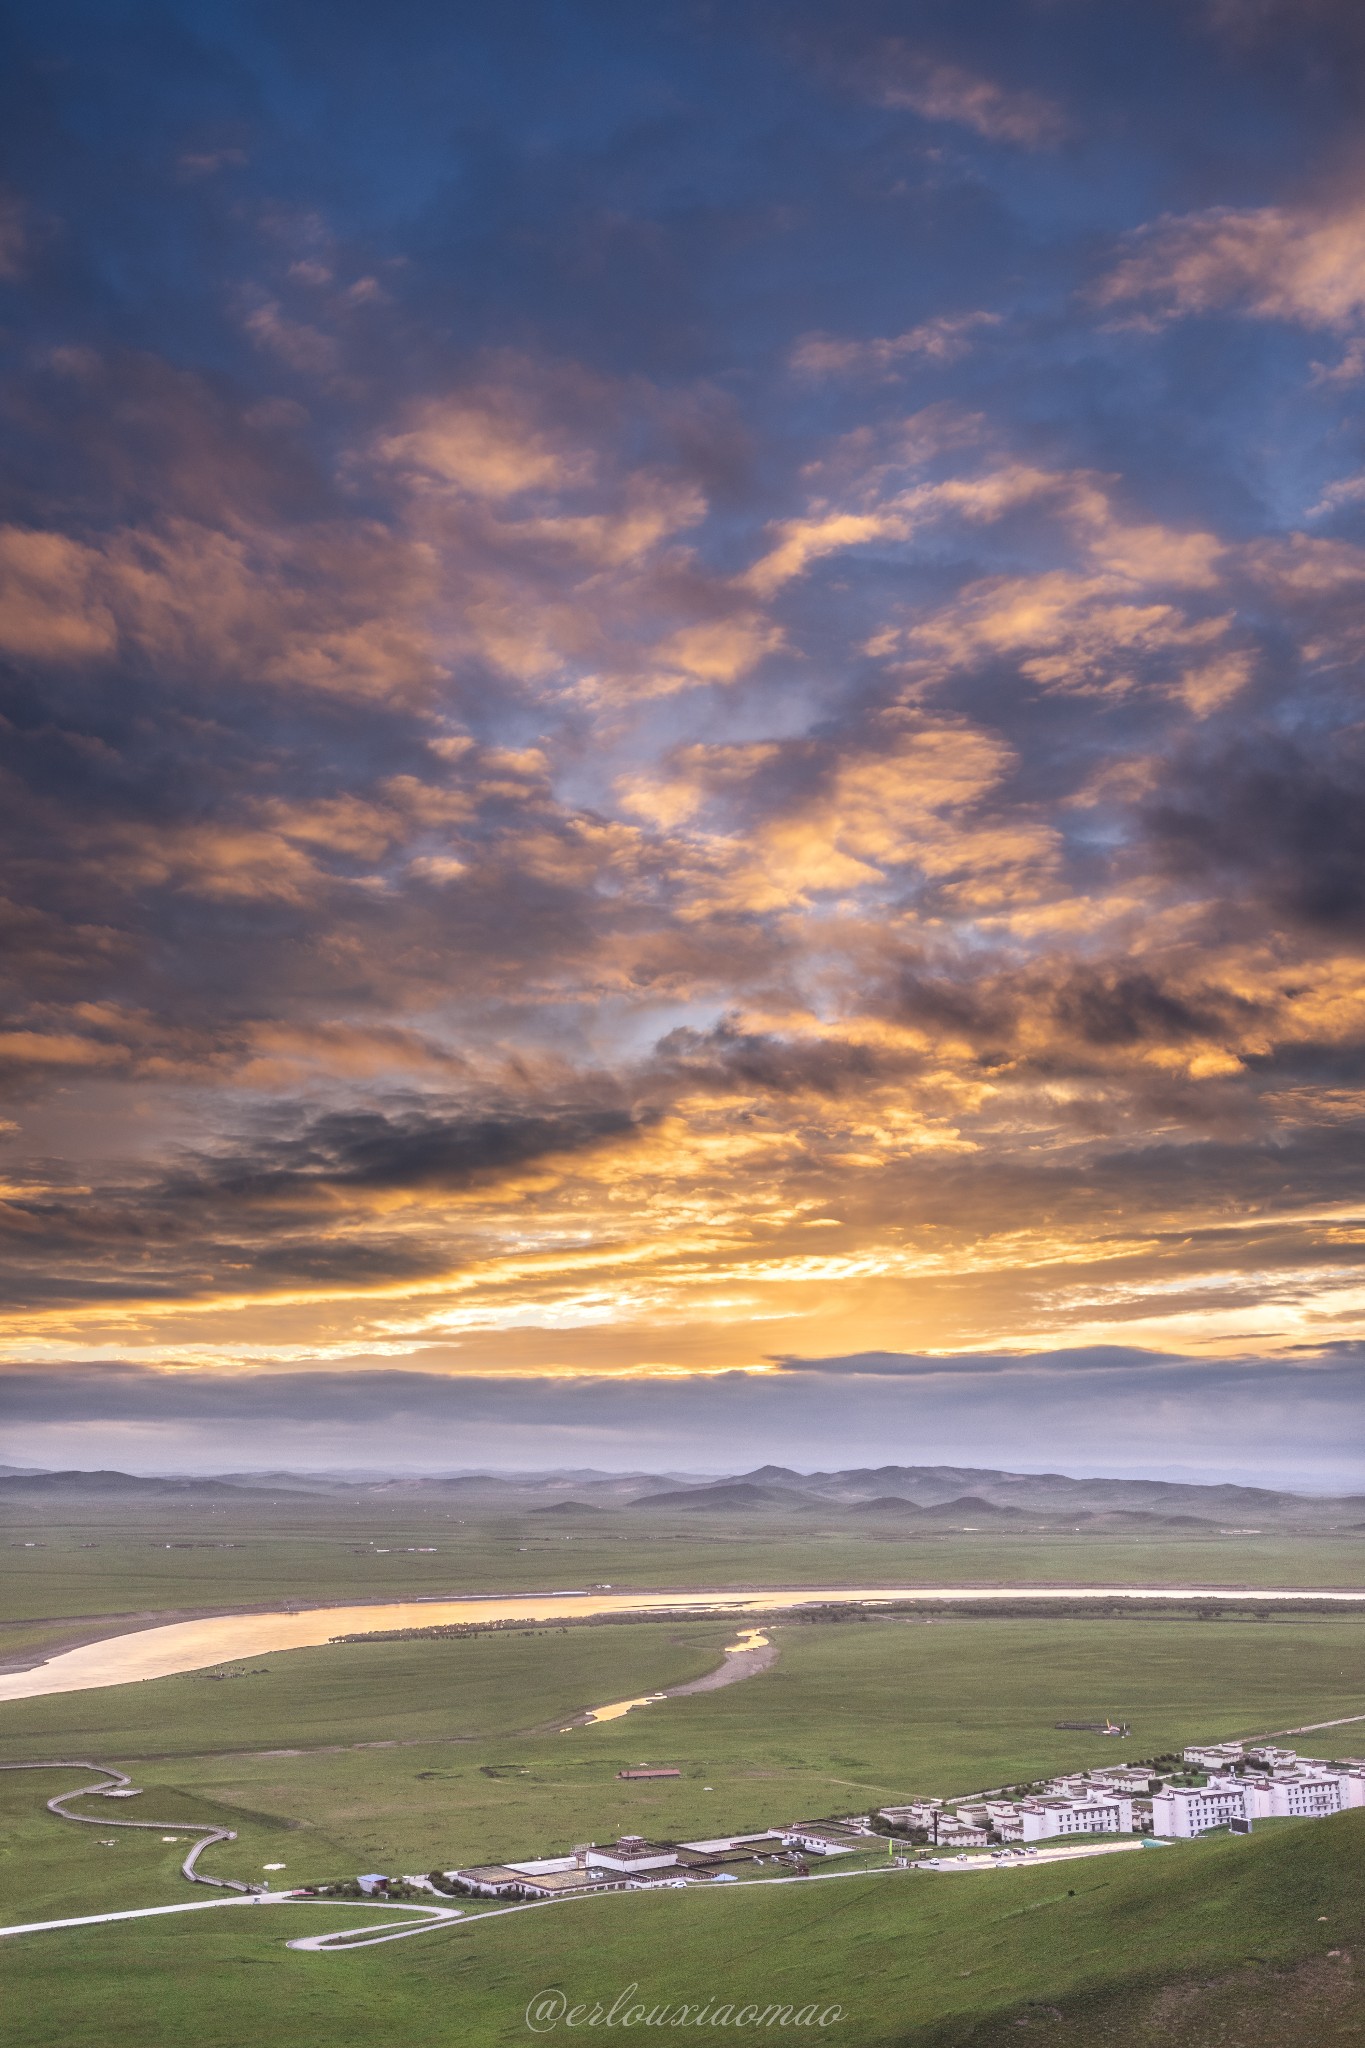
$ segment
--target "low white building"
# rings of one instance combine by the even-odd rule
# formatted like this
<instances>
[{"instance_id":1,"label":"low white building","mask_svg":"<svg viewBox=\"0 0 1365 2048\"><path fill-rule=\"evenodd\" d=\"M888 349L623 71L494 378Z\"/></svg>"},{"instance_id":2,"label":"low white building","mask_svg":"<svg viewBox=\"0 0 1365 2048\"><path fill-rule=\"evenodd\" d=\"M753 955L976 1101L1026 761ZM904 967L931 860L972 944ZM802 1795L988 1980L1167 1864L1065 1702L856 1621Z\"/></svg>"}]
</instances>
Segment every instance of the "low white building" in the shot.
<instances>
[{"instance_id":1,"label":"low white building","mask_svg":"<svg viewBox=\"0 0 1365 2048\"><path fill-rule=\"evenodd\" d=\"M1100 1767L1086 1773L1083 1781L1086 1785L1144 1797L1149 1791L1155 1772L1147 1766L1116 1765L1108 1768Z\"/></svg>"},{"instance_id":2,"label":"low white building","mask_svg":"<svg viewBox=\"0 0 1365 2048\"><path fill-rule=\"evenodd\" d=\"M1192 1745L1185 1748L1183 1755L1186 1766L1192 1770L1219 1771L1226 1770L1242 1762L1244 1757L1244 1745L1240 1742L1226 1742L1204 1745Z\"/></svg>"},{"instance_id":3,"label":"low white building","mask_svg":"<svg viewBox=\"0 0 1365 2048\"><path fill-rule=\"evenodd\" d=\"M1003 1841L1020 1841L1025 1840L1020 1802L1005 1800L992 1800L985 1803L985 1814L991 1828L996 1836Z\"/></svg>"},{"instance_id":4,"label":"low white building","mask_svg":"<svg viewBox=\"0 0 1365 2048\"><path fill-rule=\"evenodd\" d=\"M957 1848L971 1848L988 1846L992 1838L990 1830L986 1827L958 1820L950 1816L944 1816L940 1821L935 1838L936 1845Z\"/></svg>"},{"instance_id":5,"label":"low white building","mask_svg":"<svg viewBox=\"0 0 1365 2048\"><path fill-rule=\"evenodd\" d=\"M651 1844L638 1835L622 1835L615 1844L607 1848L589 1847L583 1854L588 1870L600 1870L631 1875L676 1865L678 1861L676 1846L668 1844Z\"/></svg>"},{"instance_id":6,"label":"low white building","mask_svg":"<svg viewBox=\"0 0 1365 2048\"><path fill-rule=\"evenodd\" d=\"M515 1864L469 1867L444 1873L450 1880L461 1882L480 1895L489 1897L522 1896L549 1898L584 1890L624 1890L628 1881L623 1874L587 1868L579 1854L565 1857L530 1859Z\"/></svg>"},{"instance_id":7,"label":"low white building","mask_svg":"<svg viewBox=\"0 0 1365 2048\"><path fill-rule=\"evenodd\" d=\"M1304 1763L1311 1765L1318 1760L1300 1758L1297 1752L1267 1744L1251 1746L1246 1753L1246 1761L1261 1770L1289 1769Z\"/></svg>"},{"instance_id":8,"label":"low white building","mask_svg":"<svg viewBox=\"0 0 1365 2048\"><path fill-rule=\"evenodd\" d=\"M1021 1825L1019 1838L1027 1842L1067 1835L1098 1833L1132 1833L1132 1800L1125 1795L1093 1792L1082 1797L1058 1796L1024 1800L1017 1808Z\"/></svg>"},{"instance_id":9,"label":"low white building","mask_svg":"<svg viewBox=\"0 0 1365 2048\"><path fill-rule=\"evenodd\" d=\"M930 1799L882 1807L878 1811L880 1817L896 1830L925 1829L932 1835L935 1823L943 1809L941 1800Z\"/></svg>"},{"instance_id":10,"label":"low white building","mask_svg":"<svg viewBox=\"0 0 1365 2048\"><path fill-rule=\"evenodd\" d=\"M781 1831L781 1838L787 1846L800 1848L810 1854L829 1856L851 1853L867 1845L854 1834L840 1825L828 1823L799 1823Z\"/></svg>"},{"instance_id":11,"label":"low white building","mask_svg":"<svg viewBox=\"0 0 1365 2048\"><path fill-rule=\"evenodd\" d=\"M752 1844L772 1844L775 1838L771 1830L765 1830L758 1833L732 1835L680 1843L679 1849L709 1855L714 1855L743 1848Z\"/></svg>"}]
</instances>

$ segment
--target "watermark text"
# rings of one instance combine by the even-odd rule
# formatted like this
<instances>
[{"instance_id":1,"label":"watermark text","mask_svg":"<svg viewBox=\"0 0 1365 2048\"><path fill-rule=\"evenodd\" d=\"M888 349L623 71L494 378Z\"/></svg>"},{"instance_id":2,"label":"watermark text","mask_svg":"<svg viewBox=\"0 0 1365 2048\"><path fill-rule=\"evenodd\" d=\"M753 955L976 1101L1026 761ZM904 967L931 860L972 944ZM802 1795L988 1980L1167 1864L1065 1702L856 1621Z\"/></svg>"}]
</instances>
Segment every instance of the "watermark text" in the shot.
<instances>
[{"instance_id":1,"label":"watermark text","mask_svg":"<svg viewBox=\"0 0 1365 2048\"><path fill-rule=\"evenodd\" d=\"M607 2006L599 2000L576 2002L559 1987L536 1992L525 2007L525 2023L529 2032L543 2034L562 2028L596 2028L685 2027L782 2032L794 2030L820 2031L836 2026L847 2017L842 2004L827 2002L742 2001L712 1996L695 2002L677 2001L657 2002L642 1994L638 1983L631 1983Z\"/></svg>"}]
</instances>

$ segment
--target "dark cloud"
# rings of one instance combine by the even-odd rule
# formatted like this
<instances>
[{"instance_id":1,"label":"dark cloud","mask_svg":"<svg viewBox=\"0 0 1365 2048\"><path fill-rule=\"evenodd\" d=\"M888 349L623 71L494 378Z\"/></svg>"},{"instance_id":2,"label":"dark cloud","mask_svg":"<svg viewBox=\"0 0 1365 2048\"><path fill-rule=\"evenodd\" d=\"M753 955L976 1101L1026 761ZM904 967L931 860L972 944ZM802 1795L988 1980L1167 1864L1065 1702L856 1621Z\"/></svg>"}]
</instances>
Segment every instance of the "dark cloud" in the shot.
<instances>
[{"instance_id":1,"label":"dark cloud","mask_svg":"<svg viewBox=\"0 0 1365 2048\"><path fill-rule=\"evenodd\" d=\"M317 1118L300 1133L261 1147L254 1155L232 1154L215 1157L190 1174L169 1181L164 1198L175 1204L191 1199L251 1204L310 1197L315 1192L387 1193L410 1190L455 1190L508 1174L540 1160L628 1139L638 1129L628 1110L603 1108L542 1114L442 1115L425 1107L387 1114L379 1111L336 1112Z\"/></svg>"},{"instance_id":2,"label":"dark cloud","mask_svg":"<svg viewBox=\"0 0 1365 2048\"><path fill-rule=\"evenodd\" d=\"M566 1163L604 1147L629 1147L650 1121L621 1108L591 1106L484 1114L425 1105L324 1114L291 1131L260 1135L254 1144L181 1162L157 1179L52 1197L14 1191L0 1210L0 1298L35 1308L46 1304L186 1299L249 1283L267 1293L290 1284L358 1289L445 1275L465 1258L445 1218L427 1206L445 1195L504 1186L530 1170ZM399 1234L383 1221L395 1201L417 1204L416 1222Z\"/></svg>"},{"instance_id":3,"label":"dark cloud","mask_svg":"<svg viewBox=\"0 0 1365 2048\"><path fill-rule=\"evenodd\" d=\"M1235 902L1251 895L1282 917L1328 931L1357 932L1365 919L1365 759L1357 731L1336 732L1329 747L1265 733L1258 741L1237 741L1221 754L1186 764L1145 814L1167 869L1194 884L1226 889Z\"/></svg>"},{"instance_id":4,"label":"dark cloud","mask_svg":"<svg viewBox=\"0 0 1365 2048\"><path fill-rule=\"evenodd\" d=\"M1151 1371L1189 1373L1207 1377L1223 1369L1206 1362L1181 1359L1115 1346L1094 1346L1044 1354L988 1355L965 1353L943 1357L887 1352L872 1352L825 1358L780 1357L777 1362L784 1372L910 1378L1010 1373L1082 1375L1109 1372L1133 1375Z\"/></svg>"},{"instance_id":5,"label":"dark cloud","mask_svg":"<svg viewBox=\"0 0 1365 2048\"><path fill-rule=\"evenodd\" d=\"M1119 971L1104 975L1092 971L1075 974L1053 997L1058 1021L1089 1044L1099 1047L1129 1045L1145 1040L1178 1044L1191 1038L1216 1036L1227 1028L1228 1007L1204 991L1203 1000L1190 1000L1164 987L1155 975L1142 971Z\"/></svg>"},{"instance_id":6,"label":"dark cloud","mask_svg":"<svg viewBox=\"0 0 1365 2048\"><path fill-rule=\"evenodd\" d=\"M835 1098L863 1090L880 1079L889 1079L918 1063L914 1055L890 1055L871 1046L834 1041L797 1043L769 1034L742 1031L726 1020L705 1033L681 1026L660 1040L655 1049L662 1067L680 1083L723 1092L759 1092L783 1097L805 1093Z\"/></svg>"}]
</instances>

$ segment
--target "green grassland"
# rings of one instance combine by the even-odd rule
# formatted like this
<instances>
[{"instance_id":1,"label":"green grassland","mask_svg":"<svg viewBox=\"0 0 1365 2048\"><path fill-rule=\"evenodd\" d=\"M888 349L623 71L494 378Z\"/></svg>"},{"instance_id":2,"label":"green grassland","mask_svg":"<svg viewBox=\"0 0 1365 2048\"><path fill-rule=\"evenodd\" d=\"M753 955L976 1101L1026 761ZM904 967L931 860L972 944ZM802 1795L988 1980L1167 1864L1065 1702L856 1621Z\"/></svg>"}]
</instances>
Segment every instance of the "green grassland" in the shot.
<instances>
[{"instance_id":1,"label":"green grassland","mask_svg":"<svg viewBox=\"0 0 1365 2048\"><path fill-rule=\"evenodd\" d=\"M867 1531L846 1515L706 1517L611 1511L577 1517L530 1512L507 1517L368 1495L355 1503L327 1497L170 1505L113 1501L0 1503L0 1661L99 1630L99 1618L221 1612L293 1601L331 1603L612 1584L621 1589L960 1584L1204 1584L1218 1586L1355 1586L1365 1578L1365 1531L1270 1530L1259 1536L1180 1531Z\"/></svg>"},{"instance_id":2,"label":"green grassland","mask_svg":"<svg viewBox=\"0 0 1365 2048\"><path fill-rule=\"evenodd\" d=\"M817 2004L843 2013L817 2036L866 2048L973 2048L1038 2036L1063 2048L1256 2042L1263 2048L1299 2048L1361 2030L1350 1957L1365 1937L1365 1814L1346 1814L1326 1822L1106 1859L966 1878L903 1875L685 1893L620 1895L550 1907L349 1955L298 1955L282 1946L290 1934L358 1923L356 1907L243 1909L27 1940L0 1949L0 1990L7 2042L18 2048L225 2048L243 2040L304 2048L413 2039L441 2048L498 2048L532 2039L524 2014L533 1994L559 1987L571 2001L608 2008L624 1992L629 2006ZM670 2032L670 2038L729 2039L730 2029ZM767 2031L759 2038L812 2039L811 2032Z\"/></svg>"},{"instance_id":3,"label":"green grassland","mask_svg":"<svg viewBox=\"0 0 1365 2048\"><path fill-rule=\"evenodd\" d=\"M0 1922L172 1902L193 1896L178 1873L191 1827L227 1824L239 1839L206 1852L208 1871L250 1880L281 1862L286 1885L551 1852L626 1830L683 1838L1034 1778L1067 1767L1365 1713L1365 1614L1284 1613L1262 1620L1176 1616L785 1620L770 1631L781 1653L773 1669L726 1689L660 1703L614 1722L560 1732L581 1709L688 1681L716 1664L727 1624L673 1619L330 1646L247 1659L222 1681L200 1674L0 1705L0 1762L68 1755L119 1763L146 1789L137 1802L85 1804L92 1816L164 1820L178 1840L57 1821L42 1802L81 1780L69 1772L0 1772ZM590 2001L637 1982L650 1999L836 2000L851 2014L824 2038L987 2048L1032 2027L1062 2047L1298 2043L1351 2032L1358 2012L1341 1993L1350 1961L1325 1952L1361 1940L1363 1815L1259 1827L1254 1836L968 1879L897 1875L581 1901L346 1956L289 1953L288 1934L356 1924L355 1906L233 1911L0 1943L0 2020L15 2048L170 2043L380 2043L406 2029L443 2046L525 2040L525 2000L544 1984ZM359 1513L309 1501L256 1512L92 1505L46 1522L27 1512L8 1538L45 1547L0 1550L6 1616L0 1655L31 1653L82 1632L68 1618L516 1587L1063 1581L1359 1584L1360 1541L1321 1532L1246 1539L1029 1533L879 1537L740 1521L697 1528L622 1513L563 1530L555 1516L467 1517L444 1532L410 1504ZM1305 1737L1296 1745L1322 1755L1365 1753L1365 1722ZM1124 1745L1053 1726L1108 1713L1133 1724ZM617 1771L645 1761L677 1765L679 1780L624 1782ZM163 1546L228 1541L234 1550Z\"/></svg>"},{"instance_id":4,"label":"green grassland","mask_svg":"<svg viewBox=\"0 0 1365 2048\"><path fill-rule=\"evenodd\" d=\"M209 1852L209 1870L254 1879L267 1861L284 1861L291 1884L375 1869L399 1871L561 1851L629 1829L676 1838L739 1831L931 1793L962 1794L1123 1755L1161 1753L1195 1739L1264 1732L1365 1711L1365 1618L1345 1615L1252 1621L1084 1620L786 1623L772 1631L781 1653L775 1668L723 1690L660 1702L617 1721L560 1732L579 1709L680 1683L715 1665L726 1632L718 1623L650 1623L478 1635L445 1640L339 1645L274 1655L219 1683L197 1675L0 1705L0 1761L67 1755L111 1760L135 1771L146 1804L86 1808L129 1817L175 1818L188 1797L187 1815L239 1827L239 1842ZM44 1849L0 1865L4 1917L28 1917L40 1878L44 1911L81 1912L92 1877L147 1853L141 1848L98 1849L89 1831L42 1817ZM1130 1720L1134 1735L1124 1746L1052 1725L1108 1713ZM0 1773L0 1799L11 1816L40 1803L30 1773ZM1365 1749L1365 1723L1326 1731L1308 1746L1326 1755ZM680 1780L622 1782L616 1772L646 1760L678 1766Z\"/></svg>"}]
</instances>

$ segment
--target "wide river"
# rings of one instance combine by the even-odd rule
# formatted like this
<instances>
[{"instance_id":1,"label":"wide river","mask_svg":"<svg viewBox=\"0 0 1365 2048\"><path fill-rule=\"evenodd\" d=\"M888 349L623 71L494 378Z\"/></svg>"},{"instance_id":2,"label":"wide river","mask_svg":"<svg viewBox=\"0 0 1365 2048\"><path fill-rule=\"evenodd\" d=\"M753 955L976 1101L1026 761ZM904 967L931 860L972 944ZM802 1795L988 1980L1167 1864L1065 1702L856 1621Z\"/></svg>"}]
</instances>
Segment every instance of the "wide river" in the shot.
<instances>
[{"instance_id":1,"label":"wide river","mask_svg":"<svg viewBox=\"0 0 1365 2048\"><path fill-rule=\"evenodd\" d=\"M325 1607L305 1610L226 1615L147 1628L69 1650L28 1671L0 1675L0 1701L19 1700L159 1678L277 1652L325 1644L336 1636L473 1622L552 1621L568 1617L605 1616L631 1611L651 1614L790 1609L833 1602L875 1605L889 1602L1090 1601L1137 1600L1184 1601L1201 1597L1272 1603L1311 1600L1365 1606L1365 1591L1216 1587L922 1586L905 1587L663 1592L596 1590Z\"/></svg>"}]
</instances>

